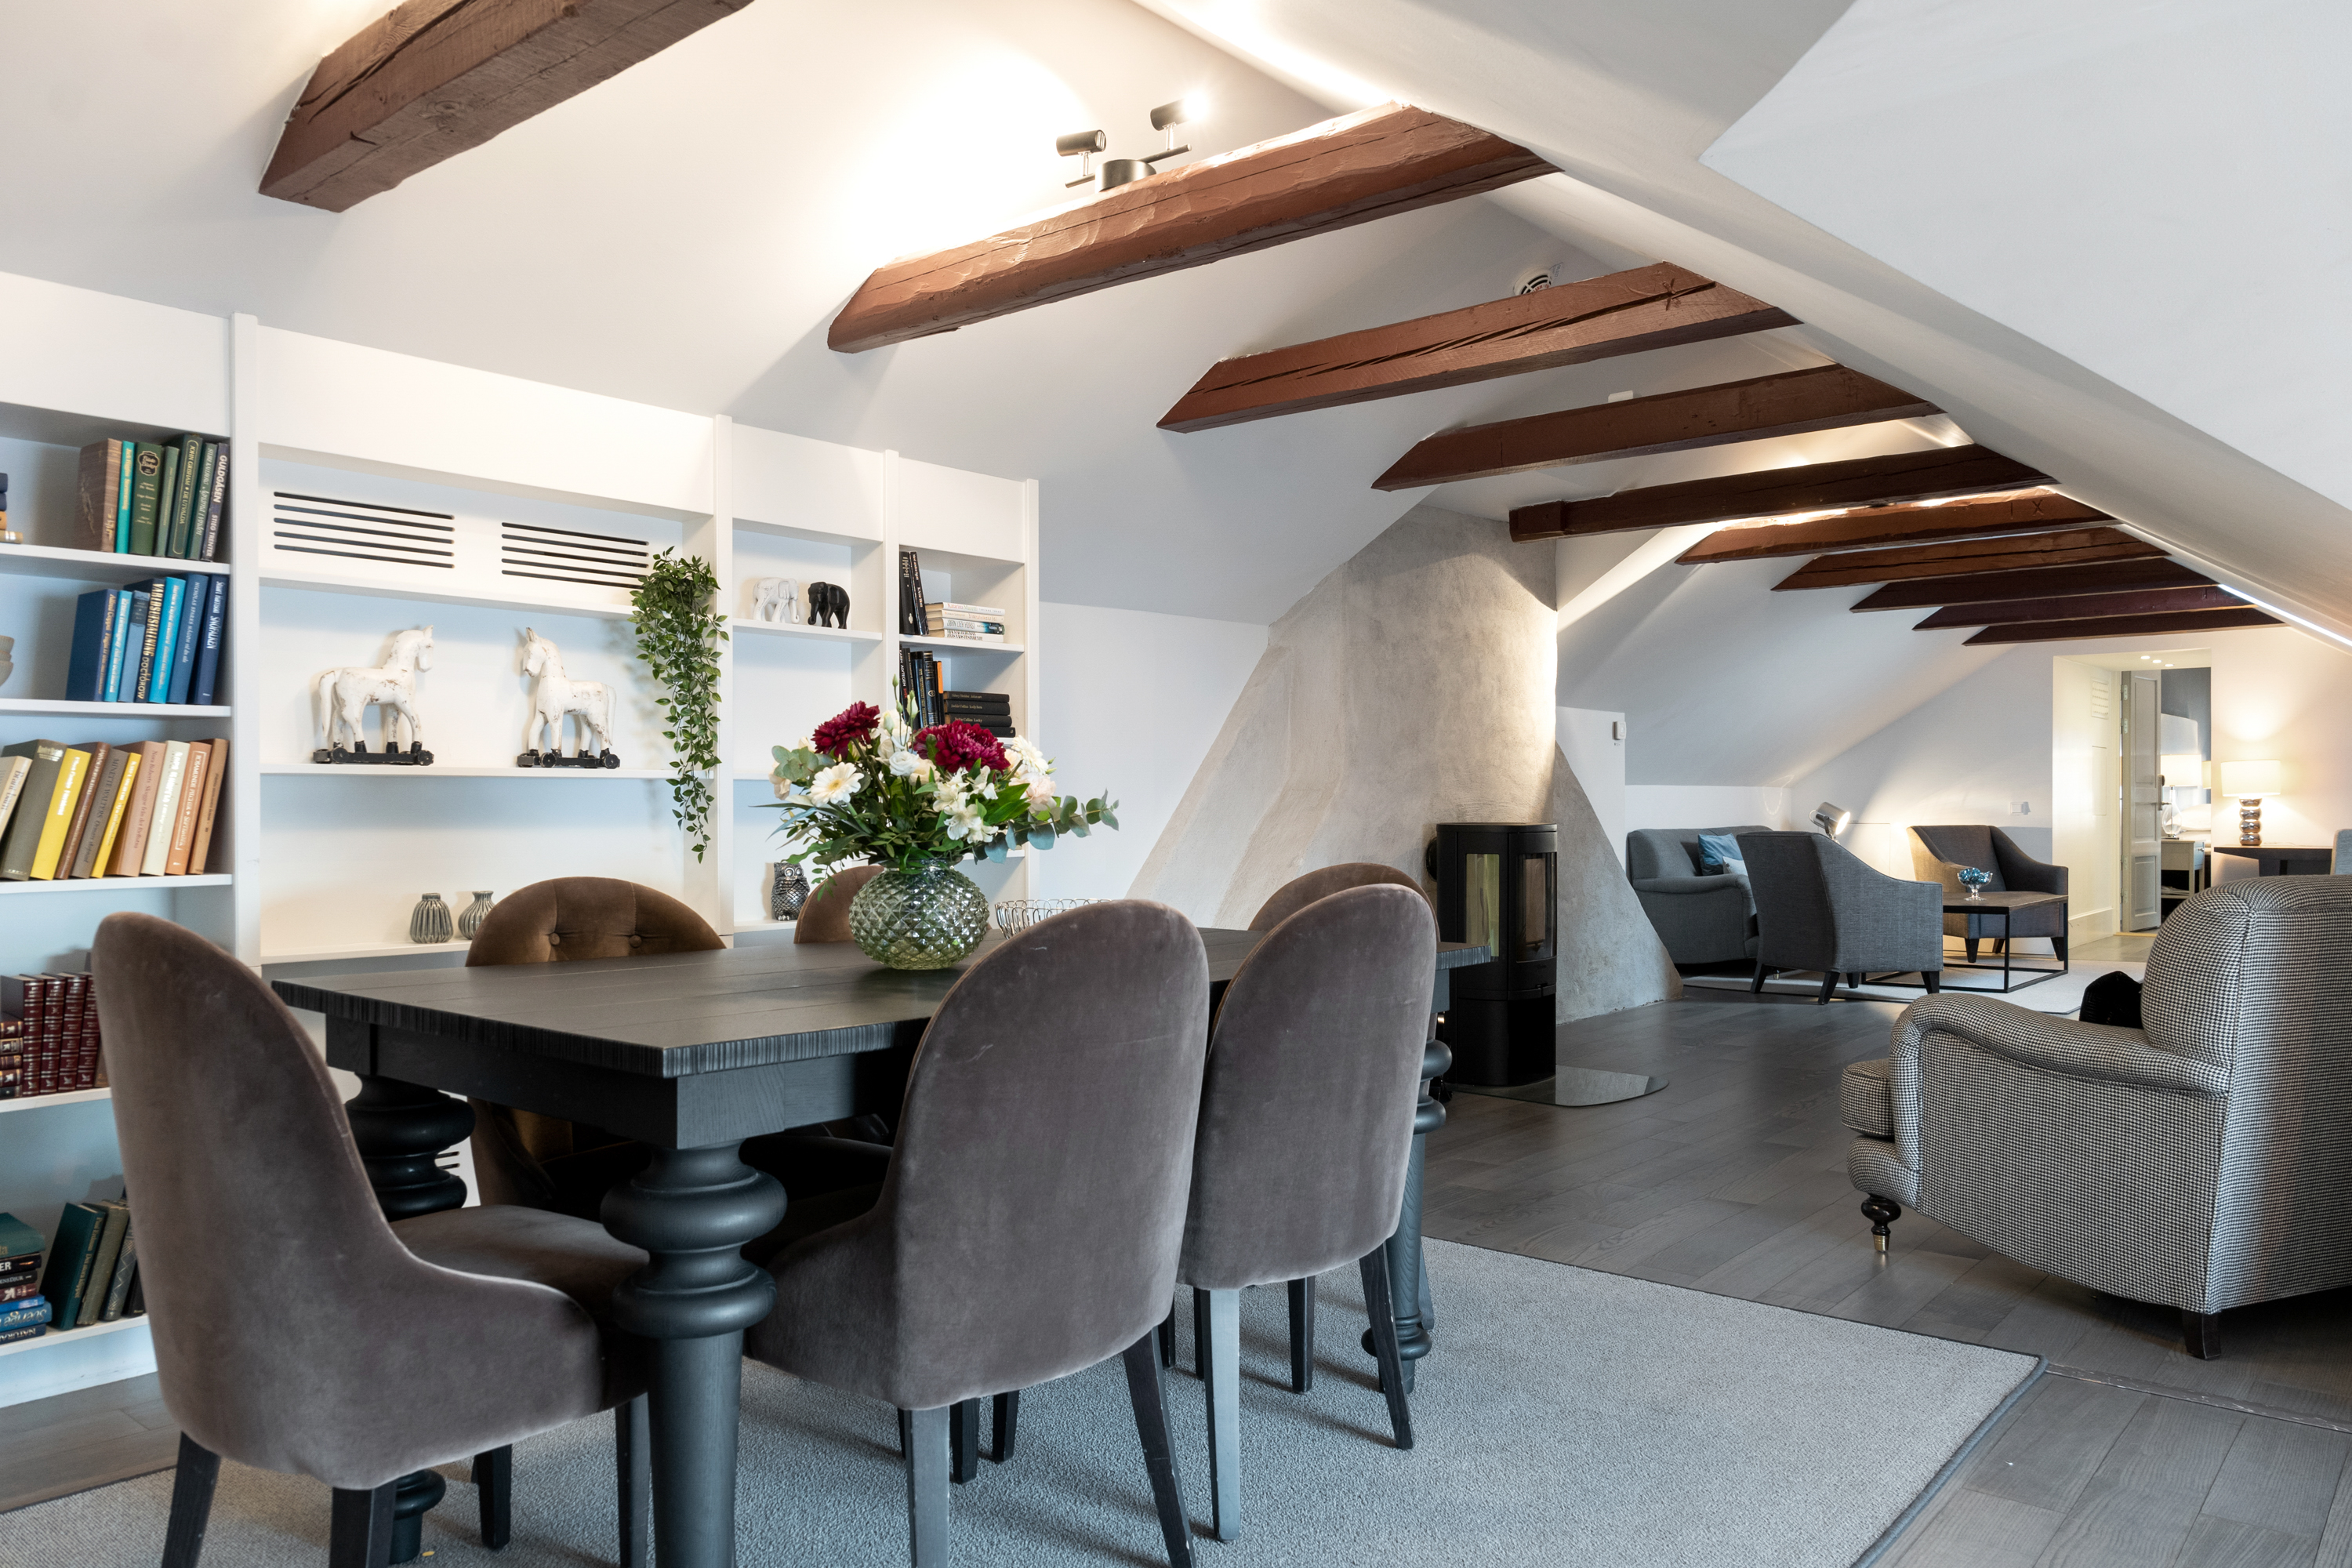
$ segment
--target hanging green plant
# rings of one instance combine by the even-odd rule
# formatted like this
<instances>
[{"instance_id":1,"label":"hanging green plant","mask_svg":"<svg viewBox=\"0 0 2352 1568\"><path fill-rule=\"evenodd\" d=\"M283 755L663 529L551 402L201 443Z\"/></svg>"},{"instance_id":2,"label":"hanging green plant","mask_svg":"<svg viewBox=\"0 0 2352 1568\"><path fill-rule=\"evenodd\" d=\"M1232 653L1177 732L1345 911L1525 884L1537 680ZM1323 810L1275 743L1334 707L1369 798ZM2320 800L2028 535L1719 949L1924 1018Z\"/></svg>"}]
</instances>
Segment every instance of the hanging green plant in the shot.
<instances>
[{"instance_id":1,"label":"hanging green plant","mask_svg":"<svg viewBox=\"0 0 2352 1568\"><path fill-rule=\"evenodd\" d=\"M708 849L715 774L720 764L718 737L719 643L728 639L725 618L714 609L719 584L709 562L666 548L656 552L648 572L631 595L638 655L666 693L656 700L667 710L668 726L663 732L673 751L671 786L675 817L688 835L698 861Z\"/></svg>"}]
</instances>

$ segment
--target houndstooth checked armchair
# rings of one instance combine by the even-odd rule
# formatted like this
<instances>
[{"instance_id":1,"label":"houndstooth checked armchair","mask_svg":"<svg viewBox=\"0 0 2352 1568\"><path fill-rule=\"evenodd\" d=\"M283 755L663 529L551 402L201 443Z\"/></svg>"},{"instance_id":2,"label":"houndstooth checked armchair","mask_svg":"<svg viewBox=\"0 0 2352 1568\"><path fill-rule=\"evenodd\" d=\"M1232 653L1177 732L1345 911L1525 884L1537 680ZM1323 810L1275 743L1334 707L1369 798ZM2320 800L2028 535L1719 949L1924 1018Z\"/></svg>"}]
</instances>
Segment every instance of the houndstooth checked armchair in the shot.
<instances>
[{"instance_id":1,"label":"houndstooth checked armchair","mask_svg":"<svg viewBox=\"0 0 2352 1568\"><path fill-rule=\"evenodd\" d=\"M2016 1260L2112 1295L2179 1309L2191 1353L2219 1354L2218 1314L2231 1307L2352 1285L2352 876L2240 879L2192 897L2164 922L2152 948L2142 1001L2145 1029L2116 1028L2042 1015L1989 997L1942 994L1911 1005L1897 1021L1890 1057L1848 1067L1840 1090L1843 1119L1856 1132L1848 1164L1881 1248L1903 1203Z\"/></svg>"}]
</instances>

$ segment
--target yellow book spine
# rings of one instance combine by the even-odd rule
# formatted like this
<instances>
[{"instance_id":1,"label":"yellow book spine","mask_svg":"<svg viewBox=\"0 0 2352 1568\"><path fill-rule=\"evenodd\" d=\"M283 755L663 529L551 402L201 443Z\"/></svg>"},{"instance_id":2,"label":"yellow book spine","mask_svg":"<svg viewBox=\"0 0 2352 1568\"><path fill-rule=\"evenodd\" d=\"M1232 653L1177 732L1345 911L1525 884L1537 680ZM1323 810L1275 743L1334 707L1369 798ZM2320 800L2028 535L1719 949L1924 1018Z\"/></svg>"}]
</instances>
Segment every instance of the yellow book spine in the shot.
<instances>
[{"instance_id":1,"label":"yellow book spine","mask_svg":"<svg viewBox=\"0 0 2352 1568\"><path fill-rule=\"evenodd\" d=\"M143 757L134 750L128 756L125 770L110 814L91 875L95 877L105 877L117 837L125 815Z\"/></svg>"},{"instance_id":2,"label":"yellow book spine","mask_svg":"<svg viewBox=\"0 0 2352 1568\"><path fill-rule=\"evenodd\" d=\"M87 774L89 752L67 747L47 818L40 835L29 875L31 879L54 879L63 842Z\"/></svg>"}]
</instances>

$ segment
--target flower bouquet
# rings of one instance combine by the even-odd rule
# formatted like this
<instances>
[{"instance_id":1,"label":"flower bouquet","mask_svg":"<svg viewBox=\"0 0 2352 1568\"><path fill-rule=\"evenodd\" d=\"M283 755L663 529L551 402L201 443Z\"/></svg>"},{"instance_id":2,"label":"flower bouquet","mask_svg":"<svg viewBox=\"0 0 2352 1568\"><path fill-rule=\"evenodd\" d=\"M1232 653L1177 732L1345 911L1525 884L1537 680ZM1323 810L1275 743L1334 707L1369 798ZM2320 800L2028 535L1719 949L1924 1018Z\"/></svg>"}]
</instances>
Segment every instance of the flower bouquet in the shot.
<instances>
[{"instance_id":1,"label":"flower bouquet","mask_svg":"<svg viewBox=\"0 0 2352 1568\"><path fill-rule=\"evenodd\" d=\"M985 934L989 909L981 889L954 867L967 858L1003 861L1013 845L1049 848L1065 834L1085 837L1095 825L1118 828L1113 801L1055 795L1051 762L1025 739L1000 740L982 726L956 721L917 729L909 713L858 701L826 721L797 746L773 748L772 781L782 819L778 831L794 848L785 859L831 872L856 861L884 868L858 891L849 912L853 939L876 962L904 970L946 967L965 956Z\"/></svg>"},{"instance_id":2,"label":"flower bouquet","mask_svg":"<svg viewBox=\"0 0 2352 1568\"><path fill-rule=\"evenodd\" d=\"M1984 890L1991 879L1990 872L1972 866L1958 869L1957 878L1968 889L1968 898L1971 900L1980 900Z\"/></svg>"}]
</instances>

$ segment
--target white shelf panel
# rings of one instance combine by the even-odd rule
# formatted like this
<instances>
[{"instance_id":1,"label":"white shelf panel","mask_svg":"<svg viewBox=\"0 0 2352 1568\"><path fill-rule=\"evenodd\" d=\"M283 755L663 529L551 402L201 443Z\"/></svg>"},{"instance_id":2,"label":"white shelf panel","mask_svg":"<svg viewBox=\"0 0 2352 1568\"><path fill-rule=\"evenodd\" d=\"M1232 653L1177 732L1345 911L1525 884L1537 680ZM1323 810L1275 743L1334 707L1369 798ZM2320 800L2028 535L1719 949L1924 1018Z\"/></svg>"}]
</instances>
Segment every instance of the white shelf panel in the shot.
<instances>
[{"instance_id":1,"label":"white shelf panel","mask_svg":"<svg viewBox=\"0 0 2352 1568\"><path fill-rule=\"evenodd\" d=\"M468 951L468 942L454 939L447 942L424 943L406 942L282 952L263 951L259 962L262 966L296 963L361 961L404 956L411 954L438 954L462 956Z\"/></svg>"},{"instance_id":2,"label":"white shelf panel","mask_svg":"<svg viewBox=\"0 0 2352 1568\"><path fill-rule=\"evenodd\" d=\"M89 1102L110 1099L110 1088L99 1088L58 1093L0 1100L0 1114L39 1110L51 1106Z\"/></svg>"},{"instance_id":3,"label":"white shelf panel","mask_svg":"<svg viewBox=\"0 0 2352 1568\"><path fill-rule=\"evenodd\" d=\"M343 778L472 778L605 780L667 780L667 771L652 769L525 768L520 766L465 766L436 763L421 766L382 764L321 764L304 762L261 763L258 772L267 776Z\"/></svg>"},{"instance_id":4,"label":"white shelf panel","mask_svg":"<svg viewBox=\"0 0 2352 1568\"><path fill-rule=\"evenodd\" d=\"M274 569L260 574L262 586L344 594L428 603L461 605L555 615L627 619L630 606L514 594L490 594L467 589L458 583L421 586L324 575L299 575Z\"/></svg>"},{"instance_id":5,"label":"white shelf panel","mask_svg":"<svg viewBox=\"0 0 2352 1568\"><path fill-rule=\"evenodd\" d=\"M61 1331L53 1329L48 1333L0 1345L0 1357L17 1353L36 1352L70 1342L78 1342L146 1327L148 1318L143 1314L136 1317L124 1317L79 1328Z\"/></svg>"},{"instance_id":6,"label":"white shelf panel","mask_svg":"<svg viewBox=\"0 0 2352 1568\"><path fill-rule=\"evenodd\" d=\"M232 569L227 563L203 562L68 548L26 544L0 546L0 571L29 574L111 582L130 582L152 576L193 574L226 574Z\"/></svg>"},{"instance_id":7,"label":"white shelf panel","mask_svg":"<svg viewBox=\"0 0 2352 1568\"><path fill-rule=\"evenodd\" d=\"M1022 655L1026 650L1023 645L1014 643L990 643L941 637L903 636L899 638L902 646L951 654L982 654L1008 657Z\"/></svg>"},{"instance_id":8,"label":"white shelf panel","mask_svg":"<svg viewBox=\"0 0 2352 1568\"><path fill-rule=\"evenodd\" d=\"M201 718L229 719L234 711L230 706L152 703L130 701L89 701L0 697L0 714L16 714L104 718L146 718L152 719Z\"/></svg>"},{"instance_id":9,"label":"white shelf panel","mask_svg":"<svg viewBox=\"0 0 2352 1568\"><path fill-rule=\"evenodd\" d=\"M15 881L0 881L0 900L40 895L105 891L143 891L151 889L233 886L235 878L229 873L196 875L121 877Z\"/></svg>"},{"instance_id":10,"label":"white shelf panel","mask_svg":"<svg viewBox=\"0 0 2352 1568\"><path fill-rule=\"evenodd\" d=\"M883 634L850 628L768 623L746 619L729 618L727 628L730 634L742 632L848 642L879 643Z\"/></svg>"}]
</instances>

